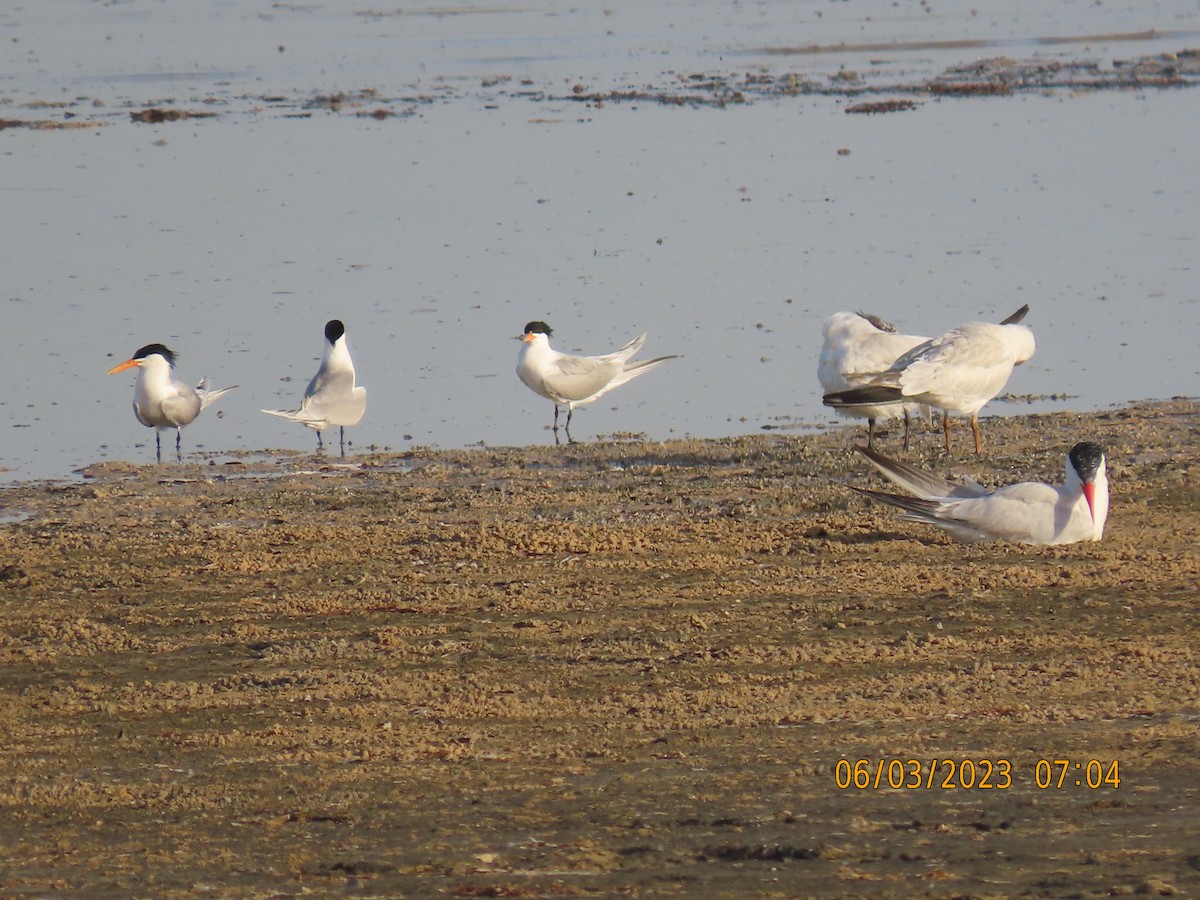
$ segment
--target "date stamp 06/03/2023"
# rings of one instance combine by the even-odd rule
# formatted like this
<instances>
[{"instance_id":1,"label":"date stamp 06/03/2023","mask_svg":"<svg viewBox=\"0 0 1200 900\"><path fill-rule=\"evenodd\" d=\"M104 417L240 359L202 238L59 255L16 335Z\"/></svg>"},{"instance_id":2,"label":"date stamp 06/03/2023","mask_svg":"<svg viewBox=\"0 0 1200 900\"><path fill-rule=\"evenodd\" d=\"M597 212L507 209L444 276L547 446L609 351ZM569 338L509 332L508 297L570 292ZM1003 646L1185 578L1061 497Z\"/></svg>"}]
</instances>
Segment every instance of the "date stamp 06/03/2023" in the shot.
<instances>
[{"instance_id":1,"label":"date stamp 06/03/2023","mask_svg":"<svg viewBox=\"0 0 1200 900\"><path fill-rule=\"evenodd\" d=\"M1019 765L1008 759L935 758L925 759L895 757L872 759L839 759L833 768L835 787L844 790L1005 790L1016 787L1031 786L1040 790L1059 790L1071 788L1116 790L1121 785L1119 760L1040 758L1031 764Z\"/></svg>"}]
</instances>

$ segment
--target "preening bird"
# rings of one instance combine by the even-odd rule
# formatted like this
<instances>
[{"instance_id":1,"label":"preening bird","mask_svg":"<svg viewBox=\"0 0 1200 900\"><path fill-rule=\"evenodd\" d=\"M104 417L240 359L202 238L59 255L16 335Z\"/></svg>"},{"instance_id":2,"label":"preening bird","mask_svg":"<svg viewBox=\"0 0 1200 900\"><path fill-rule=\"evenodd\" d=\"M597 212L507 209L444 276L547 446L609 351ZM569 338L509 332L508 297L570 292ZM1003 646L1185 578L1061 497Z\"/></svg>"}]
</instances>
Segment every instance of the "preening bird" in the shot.
<instances>
[{"instance_id":1,"label":"preening bird","mask_svg":"<svg viewBox=\"0 0 1200 900\"><path fill-rule=\"evenodd\" d=\"M339 427L341 453L344 457L344 427L356 425L364 416L366 405L366 388L355 384L355 368L349 352L344 324L337 319L328 321L324 329L325 341L320 367L307 387L300 408L296 410L260 410L265 413L297 422L315 430L318 438L318 451L323 449L321 432L332 424Z\"/></svg>"},{"instance_id":2,"label":"preening bird","mask_svg":"<svg viewBox=\"0 0 1200 900\"><path fill-rule=\"evenodd\" d=\"M1032 357L1036 348L1033 332L1026 326L1017 324L1027 310L1026 306L1000 324L974 322L961 325L931 340L916 346L901 356L885 371L871 375L861 387L826 394L823 401L826 405L841 409L907 401L927 404L947 412L959 412L970 416L977 455L982 449L978 418L979 410L1004 388L1014 368ZM950 422L947 414L944 418L945 445L948 453L950 448Z\"/></svg>"},{"instance_id":3,"label":"preening bird","mask_svg":"<svg viewBox=\"0 0 1200 900\"><path fill-rule=\"evenodd\" d=\"M855 487L851 489L904 510L901 519L931 524L964 541L1003 540L1018 543L1044 545L1101 540L1109 509L1109 491L1104 450L1092 442L1079 442L1067 454L1065 482L1057 486L1034 482L1017 483L991 491L971 479L955 484L932 473L889 458L860 446L856 447L885 477L911 494L907 496Z\"/></svg>"},{"instance_id":4,"label":"preening bird","mask_svg":"<svg viewBox=\"0 0 1200 900\"><path fill-rule=\"evenodd\" d=\"M565 404L568 411L565 425L568 441L572 441L569 429L574 407L590 402L676 356L670 355L633 363L628 360L644 346L646 334L642 334L617 351L598 356L576 356L562 353L551 348L549 342L552 330L545 322L533 321L528 323L519 339L523 342L518 354L516 371L521 381L537 394L555 402L552 428L557 442L559 404Z\"/></svg>"},{"instance_id":5,"label":"preening bird","mask_svg":"<svg viewBox=\"0 0 1200 900\"><path fill-rule=\"evenodd\" d=\"M108 374L114 374L134 367L138 368L133 401L133 410L138 421L145 426L155 428L157 462L161 462L160 431L170 428L177 429L176 443L177 461L181 459L181 429L196 419L201 411L237 386L233 386L214 391L209 389L206 376L202 378L195 389L172 377L176 358L175 353L161 343L153 343L140 348L131 358L109 370Z\"/></svg>"},{"instance_id":6,"label":"preening bird","mask_svg":"<svg viewBox=\"0 0 1200 900\"><path fill-rule=\"evenodd\" d=\"M818 362L818 378L826 395L863 386L876 374L887 370L904 353L929 340L926 336L899 334L891 324L867 313L836 312L826 320L823 327L823 343ZM911 414L927 415L928 408L920 403L895 401L838 407L836 411L845 416L866 418L868 422L868 447L872 447L876 420L904 417L904 449L908 449Z\"/></svg>"}]
</instances>

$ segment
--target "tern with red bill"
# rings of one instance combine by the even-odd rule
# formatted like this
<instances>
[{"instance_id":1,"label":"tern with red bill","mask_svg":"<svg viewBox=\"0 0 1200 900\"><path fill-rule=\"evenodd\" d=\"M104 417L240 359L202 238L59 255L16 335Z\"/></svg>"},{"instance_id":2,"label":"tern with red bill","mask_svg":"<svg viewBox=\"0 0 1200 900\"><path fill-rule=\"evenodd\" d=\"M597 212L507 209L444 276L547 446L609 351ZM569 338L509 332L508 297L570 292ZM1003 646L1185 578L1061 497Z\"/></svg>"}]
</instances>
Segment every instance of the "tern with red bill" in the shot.
<instances>
[{"instance_id":1,"label":"tern with red bill","mask_svg":"<svg viewBox=\"0 0 1200 900\"><path fill-rule=\"evenodd\" d=\"M1016 483L991 491L971 479L953 483L932 473L888 458L860 446L855 446L886 478L915 496L906 496L859 488L851 489L904 510L901 519L935 525L961 541L1003 540L1022 544L1047 545L1101 540L1109 508L1109 491L1104 450L1092 442L1077 443L1067 455L1065 483L1057 486L1034 482Z\"/></svg>"},{"instance_id":2,"label":"tern with red bill","mask_svg":"<svg viewBox=\"0 0 1200 900\"><path fill-rule=\"evenodd\" d=\"M142 425L156 429L156 460L161 463L161 431L170 428L176 429L176 459L181 460L181 429L194 421L202 410L237 386L214 390L209 389L206 377L202 378L195 389L172 377L176 358L175 353L161 343L153 343L140 348L131 358L109 370L108 374L114 374L134 367L138 369L133 402L134 415Z\"/></svg>"},{"instance_id":3,"label":"tern with red bill","mask_svg":"<svg viewBox=\"0 0 1200 900\"><path fill-rule=\"evenodd\" d=\"M574 356L554 350L548 342L553 330L544 322L534 321L527 324L518 339L522 341L516 371L521 381L536 393L554 402L555 410L552 428L557 442L559 403L567 406L566 430L568 441L572 441L569 428L574 408L592 401L666 361L677 357L671 355L638 362L629 361L644 345L647 334L642 334L615 352L594 356Z\"/></svg>"}]
</instances>

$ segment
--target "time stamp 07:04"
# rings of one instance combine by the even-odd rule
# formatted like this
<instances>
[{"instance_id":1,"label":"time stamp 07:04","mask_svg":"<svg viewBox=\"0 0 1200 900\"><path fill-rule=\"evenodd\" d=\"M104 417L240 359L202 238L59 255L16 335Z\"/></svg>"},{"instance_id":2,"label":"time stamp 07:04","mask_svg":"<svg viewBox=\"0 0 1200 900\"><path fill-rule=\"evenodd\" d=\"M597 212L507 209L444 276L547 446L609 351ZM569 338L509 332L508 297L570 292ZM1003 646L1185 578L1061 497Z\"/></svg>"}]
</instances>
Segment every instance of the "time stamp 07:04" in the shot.
<instances>
[{"instance_id":1,"label":"time stamp 07:04","mask_svg":"<svg viewBox=\"0 0 1200 900\"><path fill-rule=\"evenodd\" d=\"M1018 766L1006 758L988 759L923 759L922 758L839 759L833 768L836 787L845 790L909 789L938 790L1004 790L1030 783L1039 790L1052 790L1073 787L1095 790L1120 788L1119 760L1049 758L1037 759L1032 766Z\"/></svg>"}]
</instances>

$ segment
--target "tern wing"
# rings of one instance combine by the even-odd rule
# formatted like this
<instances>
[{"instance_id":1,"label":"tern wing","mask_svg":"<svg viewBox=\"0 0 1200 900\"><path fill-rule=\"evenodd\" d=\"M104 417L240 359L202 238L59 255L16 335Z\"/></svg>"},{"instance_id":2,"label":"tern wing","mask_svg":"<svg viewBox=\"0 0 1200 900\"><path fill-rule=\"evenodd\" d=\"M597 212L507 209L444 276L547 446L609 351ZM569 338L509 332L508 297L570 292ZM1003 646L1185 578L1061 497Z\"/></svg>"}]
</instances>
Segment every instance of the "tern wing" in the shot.
<instances>
[{"instance_id":1,"label":"tern wing","mask_svg":"<svg viewBox=\"0 0 1200 900\"><path fill-rule=\"evenodd\" d=\"M319 373L310 384L300 414L310 419L323 421L344 427L357 424L365 412L366 404L366 387L356 386L354 373L347 371Z\"/></svg>"},{"instance_id":2,"label":"tern wing","mask_svg":"<svg viewBox=\"0 0 1200 900\"><path fill-rule=\"evenodd\" d=\"M195 419L203 407L201 394L182 384L177 384L178 390L162 399L160 406L163 418L169 426L180 427L185 426Z\"/></svg>"},{"instance_id":3,"label":"tern wing","mask_svg":"<svg viewBox=\"0 0 1200 900\"><path fill-rule=\"evenodd\" d=\"M310 416L303 410L272 410L262 409L261 412L281 418L300 423L320 431L327 427L330 424L322 418Z\"/></svg>"},{"instance_id":4,"label":"tern wing","mask_svg":"<svg viewBox=\"0 0 1200 900\"><path fill-rule=\"evenodd\" d=\"M618 360L623 363L632 357L643 347L647 337L647 333L643 333L633 339L617 351L607 354L598 355L590 358L603 361Z\"/></svg>"},{"instance_id":5,"label":"tern wing","mask_svg":"<svg viewBox=\"0 0 1200 900\"><path fill-rule=\"evenodd\" d=\"M543 383L549 392L570 402L581 402L594 397L608 388L623 371L623 361L611 354L606 357L579 357L564 354L555 359L544 374Z\"/></svg>"},{"instance_id":6,"label":"tern wing","mask_svg":"<svg viewBox=\"0 0 1200 900\"><path fill-rule=\"evenodd\" d=\"M949 481L935 474L887 457L872 450L857 445L855 449L862 454L886 477L894 483L920 498L927 500L960 499L985 496L989 493L986 488L969 478L959 483Z\"/></svg>"},{"instance_id":7,"label":"tern wing","mask_svg":"<svg viewBox=\"0 0 1200 900\"><path fill-rule=\"evenodd\" d=\"M850 486L856 492L904 510L903 520L933 525L949 533L957 539L968 542L982 541L995 539L995 536L979 529L969 522L945 515L946 505L944 501L929 500Z\"/></svg>"},{"instance_id":8,"label":"tern wing","mask_svg":"<svg viewBox=\"0 0 1200 900\"><path fill-rule=\"evenodd\" d=\"M1002 325L1016 324L1021 322L1030 311L1030 306L1026 304L998 323Z\"/></svg>"},{"instance_id":9,"label":"tern wing","mask_svg":"<svg viewBox=\"0 0 1200 900\"><path fill-rule=\"evenodd\" d=\"M930 346L905 366L898 376L898 382L906 396L918 396L929 393L957 397L992 396L1004 384L1012 370L1013 360L1005 343L990 333L980 331L972 332L956 329L933 341Z\"/></svg>"},{"instance_id":10,"label":"tern wing","mask_svg":"<svg viewBox=\"0 0 1200 900\"><path fill-rule=\"evenodd\" d=\"M859 492L904 510L904 519L934 525L965 541L998 540L1035 545L1068 543L1084 539L1078 535L1090 529L1090 516L1084 503L1081 513L1063 491L1049 485L1028 482L1006 487L980 497L937 500L914 498L855 488Z\"/></svg>"},{"instance_id":11,"label":"tern wing","mask_svg":"<svg viewBox=\"0 0 1200 900\"><path fill-rule=\"evenodd\" d=\"M203 376L195 390L200 399L200 410L203 410L229 392L237 388L238 384L229 387L217 390L210 390L208 383L207 376Z\"/></svg>"}]
</instances>

